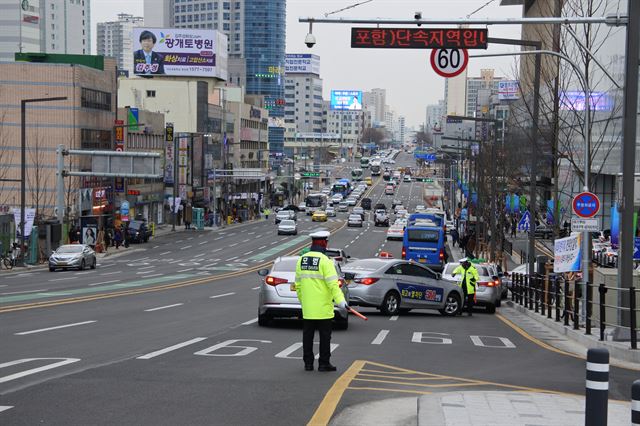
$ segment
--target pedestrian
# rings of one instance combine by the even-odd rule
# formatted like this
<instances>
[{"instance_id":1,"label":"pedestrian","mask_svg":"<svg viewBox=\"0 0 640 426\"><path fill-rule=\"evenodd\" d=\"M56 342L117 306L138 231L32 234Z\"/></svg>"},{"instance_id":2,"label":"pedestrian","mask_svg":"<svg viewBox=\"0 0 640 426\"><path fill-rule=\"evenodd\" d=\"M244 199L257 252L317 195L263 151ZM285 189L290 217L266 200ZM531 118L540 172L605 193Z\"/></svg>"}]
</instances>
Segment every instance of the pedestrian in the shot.
<instances>
[{"instance_id":1,"label":"pedestrian","mask_svg":"<svg viewBox=\"0 0 640 426\"><path fill-rule=\"evenodd\" d=\"M516 238L517 234L517 223L515 219L516 218L513 218L511 224L511 236L512 238Z\"/></svg>"},{"instance_id":2,"label":"pedestrian","mask_svg":"<svg viewBox=\"0 0 640 426\"><path fill-rule=\"evenodd\" d=\"M121 225L122 227L123 244L125 248L128 248L130 244L130 237L128 229L128 223L127 221L127 225L123 224Z\"/></svg>"},{"instance_id":3,"label":"pedestrian","mask_svg":"<svg viewBox=\"0 0 640 426\"><path fill-rule=\"evenodd\" d=\"M473 258L476 245L476 239L475 232L472 231L466 243L465 248L465 256L468 258Z\"/></svg>"},{"instance_id":4,"label":"pedestrian","mask_svg":"<svg viewBox=\"0 0 640 426\"><path fill-rule=\"evenodd\" d=\"M456 228L453 228L450 232L450 234L452 238L452 247L455 247L459 242L459 234Z\"/></svg>"},{"instance_id":5,"label":"pedestrian","mask_svg":"<svg viewBox=\"0 0 640 426\"><path fill-rule=\"evenodd\" d=\"M271 212L269 208L265 208L264 210L264 214L267 221L269 218L269 216Z\"/></svg>"},{"instance_id":6,"label":"pedestrian","mask_svg":"<svg viewBox=\"0 0 640 426\"><path fill-rule=\"evenodd\" d=\"M302 307L303 323L303 358L305 371L310 371L314 370L314 363L313 342L316 329L319 333L319 356L318 371L336 371L336 367L330 363L330 346L332 327L332 321L334 317L334 302L340 307L344 309L348 308L343 294L339 286L338 274L335 267L334 261L325 255L330 233L326 231L320 231L311 234L312 244L310 250L299 258L296 268L295 289Z\"/></svg>"},{"instance_id":7,"label":"pedestrian","mask_svg":"<svg viewBox=\"0 0 640 426\"><path fill-rule=\"evenodd\" d=\"M114 234L115 248L118 249L122 243L123 237L121 228L116 228Z\"/></svg>"},{"instance_id":8,"label":"pedestrian","mask_svg":"<svg viewBox=\"0 0 640 426\"><path fill-rule=\"evenodd\" d=\"M111 230L112 229L108 228L104 231L104 248L106 253L108 251L108 247L110 247L112 243Z\"/></svg>"},{"instance_id":9,"label":"pedestrian","mask_svg":"<svg viewBox=\"0 0 640 426\"><path fill-rule=\"evenodd\" d=\"M460 265L454 269L451 276L456 276L458 273L462 275L461 279L458 285L461 287L464 295L463 305L466 303L468 316L472 316L472 312L475 301L475 290L479 277L478 273L476 269L467 258L462 258L460 261ZM462 305L458 311L458 315L462 315L463 306Z\"/></svg>"},{"instance_id":10,"label":"pedestrian","mask_svg":"<svg viewBox=\"0 0 640 426\"><path fill-rule=\"evenodd\" d=\"M193 212L191 203L187 203L185 207L184 206L184 211L183 218L184 216L185 229L191 229L192 217Z\"/></svg>"}]
</instances>

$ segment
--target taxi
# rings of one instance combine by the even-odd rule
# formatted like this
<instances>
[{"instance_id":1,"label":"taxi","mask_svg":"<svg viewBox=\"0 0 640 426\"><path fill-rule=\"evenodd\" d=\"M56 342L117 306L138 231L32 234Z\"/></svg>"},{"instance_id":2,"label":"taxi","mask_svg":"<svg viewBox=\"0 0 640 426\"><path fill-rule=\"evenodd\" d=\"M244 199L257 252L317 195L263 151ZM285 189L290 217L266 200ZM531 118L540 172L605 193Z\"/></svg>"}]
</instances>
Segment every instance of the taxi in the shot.
<instances>
[{"instance_id":1,"label":"taxi","mask_svg":"<svg viewBox=\"0 0 640 426\"><path fill-rule=\"evenodd\" d=\"M314 212L312 216L312 221L315 222L326 222L328 219L327 213L325 211L321 210L318 210Z\"/></svg>"},{"instance_id":2,"label":"taxi","mask_svg":"<svg viewBox=\"0 0 640 426\"><path fill-rule=\"evenodd\" d=\"M371 177L366 177L365 176L364 181L367 185L367 186L371 186L373 182Z\"/></svg>"}]
</instances>

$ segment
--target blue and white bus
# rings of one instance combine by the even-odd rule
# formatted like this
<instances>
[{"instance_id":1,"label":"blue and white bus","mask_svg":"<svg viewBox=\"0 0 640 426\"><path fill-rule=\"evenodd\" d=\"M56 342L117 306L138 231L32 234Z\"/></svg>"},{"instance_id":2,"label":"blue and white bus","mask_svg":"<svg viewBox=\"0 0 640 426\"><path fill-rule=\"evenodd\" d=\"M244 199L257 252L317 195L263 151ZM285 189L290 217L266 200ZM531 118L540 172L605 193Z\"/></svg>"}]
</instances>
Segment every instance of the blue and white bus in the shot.
<instances>
[{"instance_id":1,"label":"blue and white bus","mask_svg":"<svg viewBox=\"0 0 640 426\"><path fill-rule=\"evenodd\" d=\"M346 197L352 190L351 183L349 179L340 179L333 185L332 190L332 194L340 194L344 197Z\"/></svg>"},{"instance_id":2,"label":"blue and white bus","mask_svg":"<svg viewBox=\"0 0 640 426\"><path fill-rule=\"evenodd\" d=\"M403 238L402 257L403 259L415 261L437 271L441 271L446 263L445 242L445 234L443 226L443 220L440 216L432 214L410 214L405 230Z\"/></svg>"}]
</instances>

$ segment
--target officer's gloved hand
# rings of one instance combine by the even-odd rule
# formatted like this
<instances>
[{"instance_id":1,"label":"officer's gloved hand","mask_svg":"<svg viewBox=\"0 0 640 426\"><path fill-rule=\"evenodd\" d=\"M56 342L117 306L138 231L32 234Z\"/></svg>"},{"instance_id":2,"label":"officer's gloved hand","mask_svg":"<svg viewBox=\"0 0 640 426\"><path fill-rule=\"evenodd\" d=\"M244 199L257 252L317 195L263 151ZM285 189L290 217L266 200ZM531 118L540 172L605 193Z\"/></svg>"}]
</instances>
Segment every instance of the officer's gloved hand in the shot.
<instances>
[{"instance_id":1,"label":"officer's gloved hand","mask_svg":"<svg viewBox=\"0 0 640 426\"><path fill-rule=\"evenodd\" d=\"M338 303L338 307L342 308L343 309L348 309L348 305L346 301L342 300L344 301L342 301Z\"/></svg>"}]
</instances>

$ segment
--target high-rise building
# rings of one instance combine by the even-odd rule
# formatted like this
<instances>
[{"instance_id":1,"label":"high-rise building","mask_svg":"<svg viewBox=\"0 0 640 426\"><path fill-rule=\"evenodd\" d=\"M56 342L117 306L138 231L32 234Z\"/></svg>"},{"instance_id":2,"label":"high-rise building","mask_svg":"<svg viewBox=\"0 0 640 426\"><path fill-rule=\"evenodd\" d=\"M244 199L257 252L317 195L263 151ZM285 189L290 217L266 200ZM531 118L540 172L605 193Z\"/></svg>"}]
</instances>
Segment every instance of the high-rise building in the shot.
<instances>
[{"instance_id":1,"label":"high-rise building","mask_svg":"<svg viewBox=\"0 0 640 426\"><path fill-rule=\"evenodd\" d=\"M0 25L0 61L13 61L15 52L70 54L90 54L90 0L25 0L21 2L14 0L0 0L0 11L2 11L2 25Z\"/></svg>"},{"instance_id":2,"label":"high-rise building","mask_svg":"<svg viewBox=\"0 0 640 426\"><path fill-rule=\"evenodd\" d=\"M426 112L425 127L424 131L428 133L435 127L443 128L443 121L445 121L446 112L444 100L439 100L437 104L428 105L426 108Z\"/></svg>"},{"instance_id":3,"label":"high-rise building","mask_svg":"<svg viewBox=\"0 0 640 426\"><path fill-rule=\"evenodd\" d=\"M368 92L363 92L363 107L367 110L371 112L372 121L374 126L381 126L385 121L386 93L386 89L375 88Z\"/></svg>"},{"instance_id":4,"label":"high-rise building","mask_svg":"<svg viewBox=\"0 0 640 426\"><path fill-rule=\"evenodd\" d=\"M323 82L319 77L320 59L318 55L304 54L287 54L285 69L285 122L289 128L292 123L296 132L309 133L322 133L323 125L323 100L322 96Z\"/></svg>"},{"instance_id":5,"label":"high-rise building","mask_svg":"<svg viewBox=\"0 0 640 426\"><path fill-rule=\"evenodd\" d=\"M481 89L490 89L492 94L497 94L498 90L499 82L505 78L501 77L495 77L493 69L482 69L480 77L467 77L466 102L466 109L465 116L476 116L478 92Z\"/></svg>"},{"instance_id":6,"label":"high-rise building","mask_svg":"<svg viewBox=\"0 0 640 426\"><path fill-rule=\"evenodd\" d=\"M116 58L118 69L126 70L133 74L133 43L132 36L134 26L142 26L144 21L142 17L137 17L127 14L118 14L118 21L97 23L97 54Z\"/></svg>"}]
</instances>

